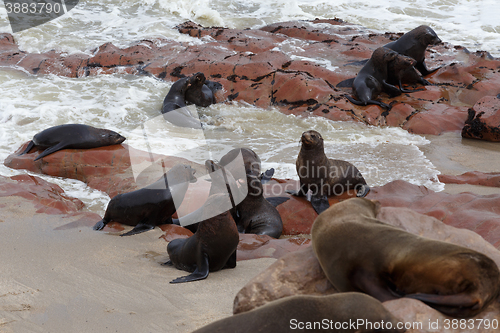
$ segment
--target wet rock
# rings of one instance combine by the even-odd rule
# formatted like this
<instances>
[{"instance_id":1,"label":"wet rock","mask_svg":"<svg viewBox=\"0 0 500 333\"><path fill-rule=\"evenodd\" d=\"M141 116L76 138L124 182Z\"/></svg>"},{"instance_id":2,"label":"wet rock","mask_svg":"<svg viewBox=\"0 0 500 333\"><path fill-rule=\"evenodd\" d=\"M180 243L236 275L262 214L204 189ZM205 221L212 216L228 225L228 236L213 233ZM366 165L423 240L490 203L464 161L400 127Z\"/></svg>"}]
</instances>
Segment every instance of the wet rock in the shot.
<instances>
[{"instance_id":1,"label":"wet rock","mask_svg":"<svg viewBox=\"0 0 500 333\"><path fill-rule=\"evenodd\" d=\"M118 73L141 75L152 75L169 82L202 71L208 79L223 86L215 95L217 102L242 101L263 108L274 106L284 113L305 116L313 115L341 121L358 121L377 126L397 126L418 134L438 134L448 131L457 131L462 129L467 118L467 110L475 105L481 98L496 96L500 90L500 76L496 73L500 65L500 60L484 52L471 53L460 47L455 47L445 43L431 47L426 54L426 62L430 68L442 66L440 70L426 77L434 86L410 86L424 91L403 94L393 99L384 93L379 96L381 101L392 106L392 110L386 111L377 106L356 106L346 100L345 95L351 93L351 87L336 87L340 82L356 76L362 66L359 61L369 58L374 49L399 38L403 33L375 33L361 27L335 19L331 20L298 21L277 23L257 29L232 29L217 27L206 28L189 21L176 27L180 32L200 39L201 43L188 45L168 39L154 38L139 41L125 48L120 48L110 43L106 43L93 50L91 54L69 54L53 51L33 55L20 50L10 34L0 34L0 65L21 67L31 74L52 74L73 77Z\"/></svg>"},{"instance_id":2,"label":"wet rock","mask_svg":"<svg viewBox=\"0 0 500 333\"><path fill-rule=\"evenodd\" d=\"M6 200L15 197L20 197L29 201L35 206L36 213L55 214L68 214L75 213L81 210L84 206L83 202L78 199L67 196L59 186L48 182L38 177L27 175L17 175L9 178L0 176L0 209L9 209L13 203ZM1 200L5 198L6 201Z\"/></svg>"},{"instance_id":3,"label":"wet rock","mask_svg":"<svg viewBox=\"0 0 500 333\"><path fill-rule=\"evenodd\" d=\"M467 172L460 175L438 175L439 180L444 183L449 184L466 184L486 186L495 187L500 187L500 173L485 173L477 171L473 171L471 172Z\"/></svg>"},{"instance_id":4,"label":"wet rock","mask_svg":"<svg viewBox=\"0 0 500 333\"><path fill-rule=\"evenodd\" d=\"M500 140L500 99L496 96L486 96L477 102L474 107L468 110L468 117L462 130L462 137L476 139L499 142Z\"/></svg>"},{"instance_id":5,"label":"wet rock","mask_svg":"<svg viewBox=\"0 0 500 333\"><path fill-rule=\"evenodd\" d=\"M234 314L245 312L274 300L288 296L301 294L314 295L324 295L335 293L335 289L326 278L311 247L291 253L281 258L260 274L255 277L244 287L237 294L234 301L233 310ZM421 236L457 244L484 253L500 265L500 252L476 233L468 230L456 228L445 224L435 218L421 214L407 208L383 207L377 218L384 222ZM426 324L429 318L444 318L443 315L419 301L403 299L383 303L390 311L401 319L411 318ZM475 318L495 318L500 319L500 311L498 302L494 302ZM416 332L429 332L428 327ZM438 329L439 333L444 329Z\"/></svg>"}]
</instances>

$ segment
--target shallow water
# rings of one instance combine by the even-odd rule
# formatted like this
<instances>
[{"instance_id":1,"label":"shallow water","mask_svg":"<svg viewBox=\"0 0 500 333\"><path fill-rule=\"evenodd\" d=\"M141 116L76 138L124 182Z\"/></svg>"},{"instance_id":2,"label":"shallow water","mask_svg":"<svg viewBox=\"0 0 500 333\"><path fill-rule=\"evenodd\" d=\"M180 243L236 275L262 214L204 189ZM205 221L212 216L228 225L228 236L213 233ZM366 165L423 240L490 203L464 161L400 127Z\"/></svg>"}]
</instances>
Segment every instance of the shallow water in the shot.
<instances>
[{"instance_id":1,"label":"shallow water","mask_svg":"<svg viewBox=\"0 0 500 333\"><path fill-rule=\"evenodd\" d=\"M311 129L319 131L324 137L326 154L331 158L348 160L359 168L370 185L382 185L396 179L401 179L436 190L442 190L444 185L436 181L437 170L418 148L429 143L424 137L410 134L399 128L372 127L357 123L335 122L322 118L303 118L282 114L272 108L266 110L243 104L219 104L206 108L192 108L207 126L204 132L174 128L157 119L162 101L171 84L154 78L128 75L111 75L73 79L51 75L32 76L10 69L1 69L0 75L0 161L39 131L51 126L68 123L81 123L114 130L127 137L126 143L133 147L146 150L149 145L154 153L175 154L203 163L207 158L217 159L232 147L245 146L254 149L262 159L264 168L274 167L278 178L296 178L295 159L299 150L299 139L302 132ZM405 32L423 23L433 27L443 41L465 46L473 51L479 48L500 56L500 26L497 19L500 13L500 6L495 0L473 1L461 0L439 1L424 0L414 1L385 1L383 6L379 1L335 1L313 0L309 1L217 0L195 0L97 1L82 1L66 15L40 26L14 34L21 48L30 52L41 52L53 49L62 51L91 53L92 49L106 42L111 42L123 47L141 38L162 37L193 43L204 42L176 32L175 26L189 19L206 26L214 25L236 28L258 27L280 21L335 17L379 31ZM106 194L90 189L80 182L46 177L62 186L69 194L83 200L89 210L102 214L109 198ZM4 8L0 6L0 32L11 32ZM0 164L0 175L10 176L23 171L14 171ZM138 129L144 124L148 124L148 142ZM331 70L336 69L326 60L322 65ZM279 45L280 49L293 48L293 45Z\"/></svg>"}]
</instances>

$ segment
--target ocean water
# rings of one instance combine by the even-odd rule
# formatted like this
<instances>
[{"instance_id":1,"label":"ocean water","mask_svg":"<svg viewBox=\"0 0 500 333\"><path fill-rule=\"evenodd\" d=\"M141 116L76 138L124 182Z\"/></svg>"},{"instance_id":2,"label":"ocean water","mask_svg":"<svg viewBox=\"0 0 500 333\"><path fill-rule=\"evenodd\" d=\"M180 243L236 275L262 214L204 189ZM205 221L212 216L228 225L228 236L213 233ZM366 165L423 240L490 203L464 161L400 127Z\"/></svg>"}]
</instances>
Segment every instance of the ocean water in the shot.
<instances>
[{"instance_id":1,"label":"ocean water","mask_svg":"<svg viewBox=\"0 0 500 333\"><path fill-rule=\"evenodd\" d=\"M244 146L254 149L262 159L264 167L274 167L278 178L297 178L294 164L299 148L299 137L304 130L315 129L324 135L326 154L332 158L348 160L359 168L370 185L383 185L398 178L439 191L444 187L436 178L438 171L418 148L430 143L424 137L410 134L400 128L379 128L356 123L336 122L314 117L306 118L284 115L272 108L264 110L251 105L230 103L192 109L207 126L203 133L157 124L161 104L172 83L149 77L126 75L110 75L73 79L51 75L34 76L9 68L1 68L0 74L0 162L35 134L48 127L68 123L81 123L117 131L128 138L125 143L139 149L151 149L154 153L176 154L201 163L208 158L218 159L232 147ZM82 1L66 15L42 25L14 34L15 39L22 49L31 52L42 52L53 49L70 53L77 52L91 53L92 49L108 41L123 47L143 38L160 37L173 39L191 43L204 42L178 33L175 26L189 19L205 26L221 26L235 28L256 28L281 21L336 17L378 31L406 32L421 24L427 24L433 27L443 41L464 46L472 51L485 50L496 56L500 56L500 4L495 0L472 1L462 0L436 1L427 0L413 1L365 1L280 0L276 1L250 0L122 0ZM81 182L44 177L61 186L70 194L86 202L86 209L102 214L109 199L108 195L89 188ZM0 32L11 32L5 9L0 5ZM145 124L151 125L147 143L136 130ZM12 170L0 164L0 175L9 176L25 171Z\"/></svg>"}]
</instances>

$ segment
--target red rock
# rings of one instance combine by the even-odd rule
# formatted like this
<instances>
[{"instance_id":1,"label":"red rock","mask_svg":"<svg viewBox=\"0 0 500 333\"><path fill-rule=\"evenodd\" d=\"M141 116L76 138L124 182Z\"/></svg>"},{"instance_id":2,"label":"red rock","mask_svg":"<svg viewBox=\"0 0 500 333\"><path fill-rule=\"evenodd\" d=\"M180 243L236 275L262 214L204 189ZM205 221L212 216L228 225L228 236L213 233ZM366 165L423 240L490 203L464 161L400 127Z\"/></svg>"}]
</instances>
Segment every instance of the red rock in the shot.
<instances>
[{"instance_id":1,"label":"red rock","mask_svg":"<svg viewBox=\"0 0 500 333\"><path fill-rule=\"evenodd\" d=\"M300 237L275 239L266 235L240 234L240 238L237 250L237 260L244 260L260 258L280 258L288 253L296 251L310 245L310 239Z\"/></svg>"},{"instance_id":2,"label":"red rock","mask_svg":"<svg viewBox=\"0 0 500 333\"><path fill-rule=\"evenodd\" d=\"M159 238L162 238L168 242L172 241L174 239L183 239L191 237L193 234L191 231L183 227L177 225L171 224L164 224L159 226L160 229L166 233Z\"/></svg>"},{"instance_id":3,"label":"red rock","mask_svg":"<svg viewBox=\"0 0 500 333\"><path fill-rule=\"evenodd\" d=\"M467 172L463 174L459 175L446 175L442 174L438 175L438 179L442 182L448 184L466 184L486 186L496 187L500 187L500 173L486 173L475 171Z\"/></svg>"},{"instance_id":4,"label":"red rock","mask_svg":"<svg viewBox=\"0 0 500 333\"><path fill-rule=\"evenodd\" d=\"M21 197L26 199L32 201L38 213L53 214L65 214L74 213L80 211L84 206L83 202L78 199L67 196L59 186L48 182L38 177L27 175L17 175L9 178L0 176L0 197Z\"/></svg>"},{"instance_id":5,"label":"red rock","mask_svg":"<svg viewBox=\"0 0 500 333\"><path fill-rule=\"evenodd\" d=\"M497 142L500 141L500 100L495 96L486 96L477 102L471 110L469 108L468 117L462 130L462 137L469 138L478 139Z\"/></svg>"}]
</instances>

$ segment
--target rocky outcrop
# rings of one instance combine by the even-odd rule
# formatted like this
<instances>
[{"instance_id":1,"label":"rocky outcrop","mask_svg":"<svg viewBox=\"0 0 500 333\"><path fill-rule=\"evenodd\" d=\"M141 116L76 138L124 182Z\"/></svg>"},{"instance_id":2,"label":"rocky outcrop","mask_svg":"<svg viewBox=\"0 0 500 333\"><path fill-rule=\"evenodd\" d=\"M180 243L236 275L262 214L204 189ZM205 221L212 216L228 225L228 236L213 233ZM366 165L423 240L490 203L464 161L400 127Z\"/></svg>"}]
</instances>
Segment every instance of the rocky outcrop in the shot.
<instances>
[{"instance_id":1,"label":"rocky outcrop","mask_svg":"<svg viewBox=\"0 0 500 333\"><path fill-rule=\"evenodd\" d=\"M359 121L373 125L385 125L402 127L413 133L426 134L438 134L448 131L458 131L462 129L468 116L468 109L472 107L482 98L496 96L500 90L500 77L497 72L500 62L485 52L469 53L466 49L445 44L434 46L428 51L426 61L430 67L443 66L440 70L425 78L434 85L423 87L423 91L404 94L395 98L383 94L379 97L384 103L391 104L392 109L387 111L373 105L362 107L351 104L344 96L351 93L351 89L338 84L356 75L361 68L359 61L368 58L375 49L400 37L401 33L375 33L363 28L334 19L329 20L302 21L277 23L258 29L239 30L216 27L205 28L189 21L178 26L179 32L197 38L201 43L187 44L171 40L155 38L140 41L126 48L119 48L108 42L92 51L92 55L59 53L54 51L38 54L20 51L11 34L0 34L0 66L18 66L33 74L52 74L73 77L117 73L152 75L170 82L197 72L203 72L207 78L225 88L217 91L215 99L219 102L237 100L265 108L273 106L288 114L321 116L332 120ZM296 47L287 47L292 40Z\"/></svg>"},{"instance_id":2,"label":"rocky outcrop","mask_svg":"<svg viewBox=\"0 0 500 333\"><path fill-rule=\"evenodd\" d=\"M496 96L486 96L479 100L474 106L474 107L468 110L468 117L462 130L462 137L476 139L499 142L500 140L500 94Z\"/></svg>"},{"instance_id":3,"label":"rocky outcrop","mask_svg":"<svg viewBox=\"0 0 500 333\"><path fill-rule=\"evenodd\" d=\"M500 173L495 172L491 173L486 173L475 171L470 171L472 172L467 172L460 175L446 175L442 174L438 176L439 181L448 184L465 184L485 186L494 187L500 187Z\"/></svg>"}]
</instances>

